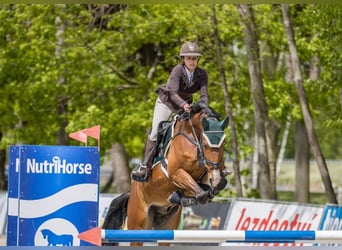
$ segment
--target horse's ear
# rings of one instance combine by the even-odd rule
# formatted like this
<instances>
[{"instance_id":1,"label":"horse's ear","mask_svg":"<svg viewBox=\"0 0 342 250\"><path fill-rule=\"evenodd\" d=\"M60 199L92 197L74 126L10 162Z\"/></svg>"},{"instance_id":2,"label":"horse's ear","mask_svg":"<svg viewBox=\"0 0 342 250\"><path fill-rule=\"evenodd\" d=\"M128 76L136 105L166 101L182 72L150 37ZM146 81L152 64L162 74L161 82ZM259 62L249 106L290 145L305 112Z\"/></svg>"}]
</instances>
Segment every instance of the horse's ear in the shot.
<instances>
[{"instance_id":1,"label":"horse's ear","mask_svg":"<svg viewBox=\"0 0 342 250\"><path fill-rule=\"evenodd\" d=\"M227 127L229 123L229 117L226 117L221 123L221 127L223 131L225 128L227 128Z\"/></svg>"},{"instance_id":2,"label":"horse's ear","mask_svg":"<svg viewBox=\"0 0 342 250\"><path fill-rule=\"evenodd\" d=\"M202 126L204 130L208 130L209 128L209 121L204 117L201 122L202 124Z\"/></svg>"}]
</instances>

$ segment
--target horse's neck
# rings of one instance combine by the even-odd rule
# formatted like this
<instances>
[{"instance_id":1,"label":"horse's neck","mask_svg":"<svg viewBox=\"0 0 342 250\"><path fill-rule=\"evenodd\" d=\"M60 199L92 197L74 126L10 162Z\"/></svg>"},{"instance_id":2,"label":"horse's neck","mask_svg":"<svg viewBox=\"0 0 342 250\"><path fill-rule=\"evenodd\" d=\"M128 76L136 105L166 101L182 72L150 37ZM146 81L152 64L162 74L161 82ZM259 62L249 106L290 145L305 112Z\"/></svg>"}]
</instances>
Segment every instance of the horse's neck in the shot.
<instances>
[{"instance_id":1,"label":"horse's neck","mask_svg":"<svg viewBox=\"0 0 342 250\"><path fill-rule=\"evenodd\" d=\"M192 119L188 120L183 120L180 125L179 128L182 132L187 134L192 136L195 131L197 137L199 137L201 133L202 129L202 127L200 121L200 117L195 115Z\"/></svg>"}]
</instances>

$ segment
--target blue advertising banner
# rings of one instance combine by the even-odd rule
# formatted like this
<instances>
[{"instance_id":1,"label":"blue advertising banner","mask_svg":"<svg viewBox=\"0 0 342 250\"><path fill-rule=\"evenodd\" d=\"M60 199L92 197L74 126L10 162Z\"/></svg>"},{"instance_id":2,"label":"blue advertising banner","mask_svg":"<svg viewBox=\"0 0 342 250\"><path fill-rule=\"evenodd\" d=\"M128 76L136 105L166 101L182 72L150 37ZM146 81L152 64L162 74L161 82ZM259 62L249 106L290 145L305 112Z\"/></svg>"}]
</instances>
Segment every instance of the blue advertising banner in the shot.
<instances>
[{"instance_id":1,"label":"blue advertising banner","mask_svg":"<svg viewBox=\"0 0 342 250\"><path fill-rule=\"evenodd\" d=\"M8 211L11 211L11 213L8 213L7 220L7 246L17 246L18 242L17 241L17 234L18 212L19 214L18 207L19 206L18 191L19 191L18 186L19 161L20 161L19 152L19 147L14 146L10 146L9 149L8 175Z\"/></svg>"},{"instance_id":2,"label":"blue advertising banner","mask_svg":"<svg viewBox=\"0 0 342 250\"><path fill-rule=\"evenodd\" d=\"M322 219L320 225L320 230L330 230L334 231L338 230L342 230L342 206L330 204L326 205ZM337 246L341 247L342 243L341 242L337 243L331 242L330 243L320 244L315 244L320 246L324 245L329 246Z\"/></svg>"},{"instance_id":3,"label":"blue advertising banner","mask_svg":"<svg viewBox=\"0 0 342 250\"><path fill-rule=\"evenodd\" d=\"M15 162L15 166L10 164L9 175L9 207L8 216L9 220L7 246L89 246L90 244L79 240L77 234L98 226L99 176L100 157L97 147L55 146L46 146L24 145L11 148L10 153L10 163ZM17 196L15 191L17 181Z\"/></svg>"},{"instance_id":4,"label":"blue advertising banner","mask_svg":"<svg viewBox=\"0 0 342 250\"><path fill-rule=\"evenodd\" d=\"M326 205L319 229L322 230L342 230L342 206L334 205Z\"/></svg>"}]
</instances>

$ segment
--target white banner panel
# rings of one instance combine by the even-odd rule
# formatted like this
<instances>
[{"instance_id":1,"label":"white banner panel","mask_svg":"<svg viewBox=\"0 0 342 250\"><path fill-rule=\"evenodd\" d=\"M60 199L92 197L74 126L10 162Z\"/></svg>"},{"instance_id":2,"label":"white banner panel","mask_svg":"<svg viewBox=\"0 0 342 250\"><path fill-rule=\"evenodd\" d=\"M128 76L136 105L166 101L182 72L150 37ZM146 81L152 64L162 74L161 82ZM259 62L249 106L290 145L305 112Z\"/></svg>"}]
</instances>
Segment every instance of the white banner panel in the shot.
<instances>
[{"instance_id":1,"label":"white banner panel","mask_svg":"<svg viewBox=\"0 0 342 250\"><path fill-rule=\"evenodd\" d=\"M318 230L325 206L307 204L291 203L285 202L261 200L234 200L231 205L225 228L227 230L302 230ZM274 245L269 243L260 243L256 245Z\"/></svg>"}]
</instances>

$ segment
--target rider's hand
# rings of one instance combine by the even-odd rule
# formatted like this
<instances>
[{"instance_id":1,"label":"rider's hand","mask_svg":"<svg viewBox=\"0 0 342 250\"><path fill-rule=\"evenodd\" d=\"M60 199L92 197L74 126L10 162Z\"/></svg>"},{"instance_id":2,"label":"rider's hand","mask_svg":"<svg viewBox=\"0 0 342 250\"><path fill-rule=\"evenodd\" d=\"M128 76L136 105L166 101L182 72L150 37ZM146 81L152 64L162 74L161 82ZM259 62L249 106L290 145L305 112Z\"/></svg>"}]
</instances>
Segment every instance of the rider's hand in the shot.
<instances>
[{"instance_id":1,"label":"rider's hand","mask_svg":"<svg viewBox=\"0 0 342 250\"><path fill-rule=\"evenodd\" d=\"M191 107L187 102L183 107L184 111L186 112L190 112L191 108Z\"/></svg>"}]
</instances>

